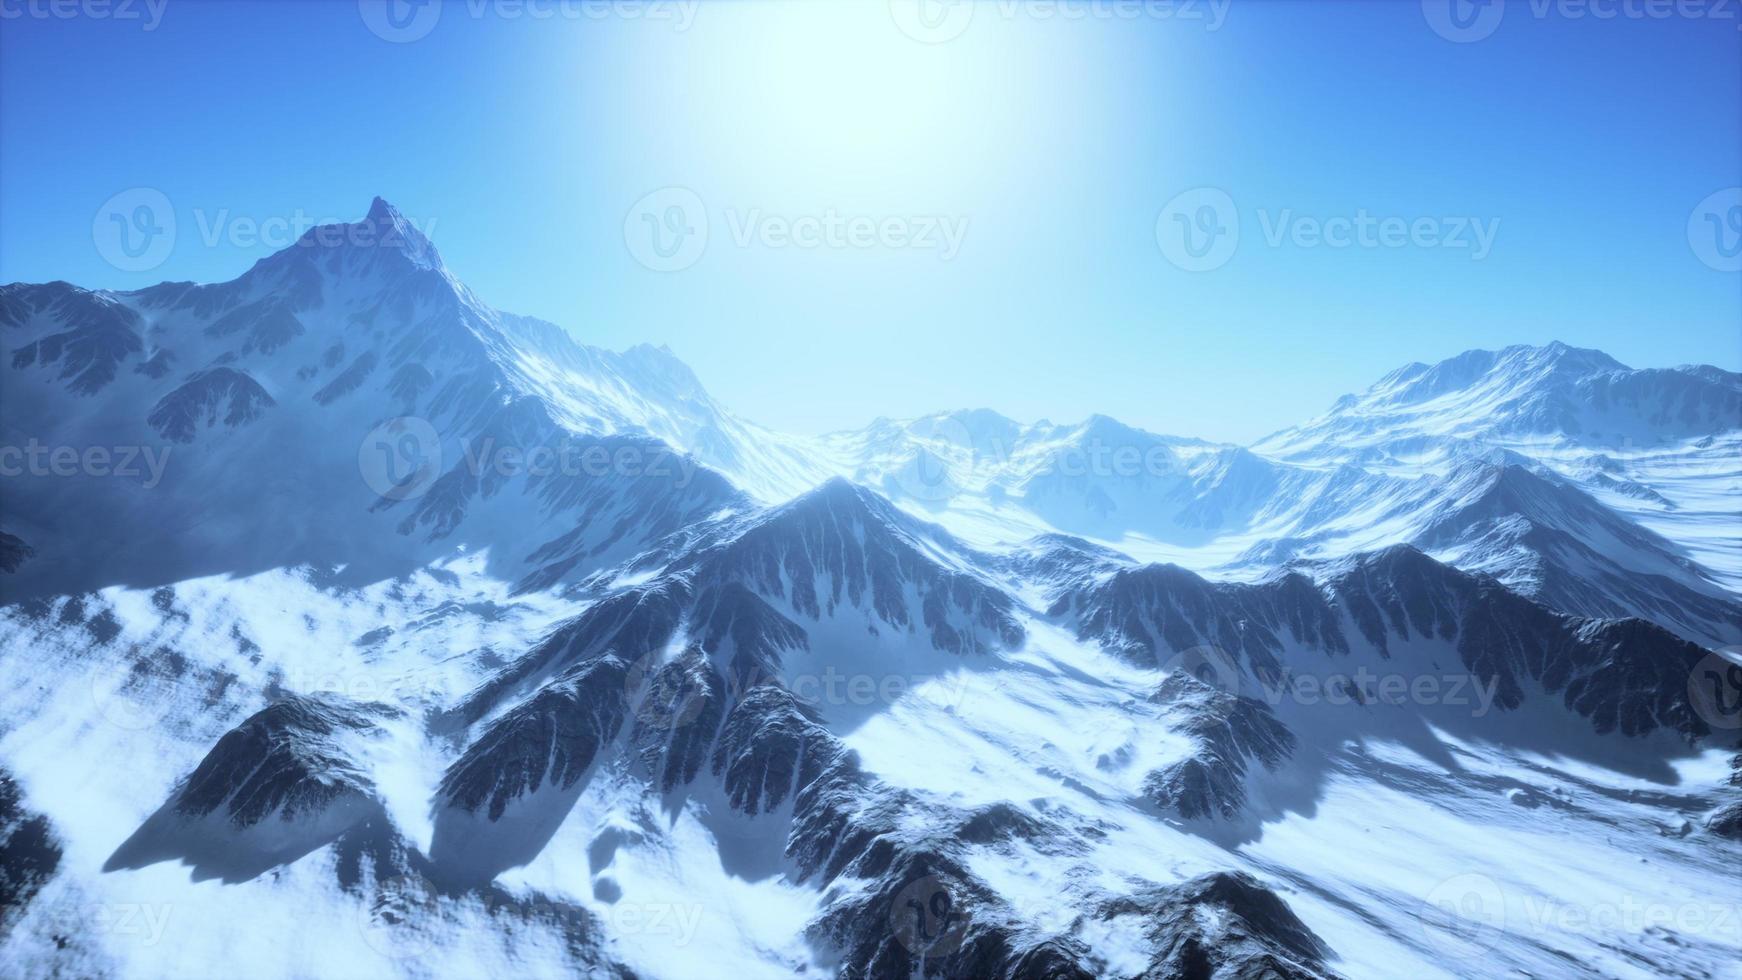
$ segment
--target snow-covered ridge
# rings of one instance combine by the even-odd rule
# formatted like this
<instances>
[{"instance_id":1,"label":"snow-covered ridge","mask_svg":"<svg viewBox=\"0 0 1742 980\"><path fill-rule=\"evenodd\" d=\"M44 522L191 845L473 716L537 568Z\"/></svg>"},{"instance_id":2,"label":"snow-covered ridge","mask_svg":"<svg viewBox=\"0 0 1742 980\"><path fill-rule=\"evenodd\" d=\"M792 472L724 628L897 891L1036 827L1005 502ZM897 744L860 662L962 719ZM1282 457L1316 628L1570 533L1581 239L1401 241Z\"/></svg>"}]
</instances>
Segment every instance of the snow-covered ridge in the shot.
<instances>
[{"instance_id":1,"label":"snow-covered ridge","mask_svg":"<svg viewBox=\"0 0 1742 980\"><path fill-rule=\"evenodd\" d=\"M554 325L491 310L460 283L428 242L379 199L366 217L266 259L234 282L103 294L63 284L0 287L0 406L7 434L78 446L133 444L171 452L156 478L8 477L0 590L0 969L23 975L191 976L249 951L264 974L870 977L1453 976L1489 972L1716 975L1738 959L1742 936L1725 925L1742 792L1733 703L1742 703L1736 587L1730 568L1742 428L1726 417L1737 377L1711 368L1634 373L1595 351L1518 347L1403 368L1298 435L1248 448L1146 433L1101 416L1065 426L959 411L813 439L775 436L727 413L669 350L587 348ZM596 451L631 464L555 470L468 465L483 445ZM388 419L384 437L430 439L422 464L383 482L358 452ZM151 938L91 923L91 907L137 911ZM1708 912L1635 921L1605 913L1639 907ZM1379 417L1372 440L1339 436Z\"/></svg>"}]
</instances>

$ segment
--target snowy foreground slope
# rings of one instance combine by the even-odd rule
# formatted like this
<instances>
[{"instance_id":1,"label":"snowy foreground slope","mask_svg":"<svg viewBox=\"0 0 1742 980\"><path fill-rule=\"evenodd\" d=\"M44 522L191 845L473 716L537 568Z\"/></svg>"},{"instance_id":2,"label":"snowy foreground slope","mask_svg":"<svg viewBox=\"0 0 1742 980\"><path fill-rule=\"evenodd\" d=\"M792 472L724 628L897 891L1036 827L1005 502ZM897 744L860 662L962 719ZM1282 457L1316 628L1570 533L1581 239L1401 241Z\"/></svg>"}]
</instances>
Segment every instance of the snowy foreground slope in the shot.
<instances>
[{"instance_id":1,"label":"snowy foreground slope","mask_svg":"<svg viewBox=\"0 0 1742 980\"><path fill-rule=\"evenodd\" d=\"M106 294L63 284L0 286L0 419L7 447L42 446L42 463L6 471L0 562L0 971L9 976L1281 977L1504 976L1742 976L1742 563L1737 554L1742 378L1709 367L1635 372L1592 350L1519 347L1404 368L1313 421L1244 448L1144 433L1109 419L1024 425L981 410L890 422L814 440L776 435L731 416L668 351L603 352L481 303L391 207L378 201L362 222L317 231L230 283Z\"/></svg>"}]
</instances>

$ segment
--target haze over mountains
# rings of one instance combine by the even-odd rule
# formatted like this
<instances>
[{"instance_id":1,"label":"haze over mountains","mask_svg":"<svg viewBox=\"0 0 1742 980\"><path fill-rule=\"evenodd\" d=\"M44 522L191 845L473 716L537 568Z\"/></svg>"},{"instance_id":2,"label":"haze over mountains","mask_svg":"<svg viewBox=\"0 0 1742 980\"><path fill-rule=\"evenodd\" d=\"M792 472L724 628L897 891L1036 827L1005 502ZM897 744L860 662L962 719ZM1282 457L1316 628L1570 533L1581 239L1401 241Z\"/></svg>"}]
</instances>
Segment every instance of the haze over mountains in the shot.
<instances>
[{"instance_id":1,"label":"haze over mountains","mask_svg":"<svg viewBox=\"0 0 1742 980\"><path fill-rule=\"evenodd\" d=\"M1742 376L1707 366L1638 370L1561 343L1404 366L1316 418L1244 447L1144 432L1109 418L1024 424L979 408L813 438L776 434L733 415L664 347L600 351L555 325L494 310L470 293L412 224L378 198L362 222L317 230L228 283L107 292L61 283L0 286L0 423L13 456L0 523L0 669L4 674L0 799L1 961L27 974L185 975L222 959L264 974L454 975L505 970L631 975L1370 976L1484 972L1713 975L1742 954L1742 916L1614 923L1607 908L1742 909L1734 878L1742 787ZM159 943L82 919L93 905L162 911ZM288 920L333 938L317 950L286 940Z\"/></svg>"}]
</instances>

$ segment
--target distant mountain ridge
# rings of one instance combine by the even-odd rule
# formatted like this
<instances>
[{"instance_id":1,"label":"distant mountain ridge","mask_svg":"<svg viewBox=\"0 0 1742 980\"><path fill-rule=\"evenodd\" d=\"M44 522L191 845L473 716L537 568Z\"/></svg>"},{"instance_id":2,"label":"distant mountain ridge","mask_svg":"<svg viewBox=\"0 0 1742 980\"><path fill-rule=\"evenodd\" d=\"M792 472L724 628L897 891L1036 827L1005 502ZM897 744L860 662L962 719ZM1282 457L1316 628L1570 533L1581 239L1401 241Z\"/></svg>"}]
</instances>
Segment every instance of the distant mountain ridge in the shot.
<instances>
[{"instance_id":1,"label":"distant mountain ridge","mask_svg":"<svg viewBox=\"0 0 1742 980\"><path fill-rule=\"evenodd\" d=\"M0 546L0 842L0 961L22 975L192 975L245 947L274 952L249 965L265 974L870 977L985 976L1014 980L1462 975L1476 962L1494 973L1712 976L1738 960L1736 937L1698 923L1615 928L1604 916L1512 916L1519 895L1555 908L1693 907L1732 886L1739 757L1730 683L1742 664L1734 515L1742 489L1736 375L1706 367L1635 372L1592 350L1515 347L1402 368L1318 419L1246 447L1145 432L1108 418L1022 424L987 410L953 411L804 440L738 420L665 348L594 349L551 323L494 311L453 277L430 242L379 198L361 222L322 227L230 282L104 293L62 283L0 286L0 420L7 443L150 449L160 471L8 476ZM82 925L92 905L176 909L161 944ZM286 943L285 921L324 940Z\"/></svg>"}]
</instances>

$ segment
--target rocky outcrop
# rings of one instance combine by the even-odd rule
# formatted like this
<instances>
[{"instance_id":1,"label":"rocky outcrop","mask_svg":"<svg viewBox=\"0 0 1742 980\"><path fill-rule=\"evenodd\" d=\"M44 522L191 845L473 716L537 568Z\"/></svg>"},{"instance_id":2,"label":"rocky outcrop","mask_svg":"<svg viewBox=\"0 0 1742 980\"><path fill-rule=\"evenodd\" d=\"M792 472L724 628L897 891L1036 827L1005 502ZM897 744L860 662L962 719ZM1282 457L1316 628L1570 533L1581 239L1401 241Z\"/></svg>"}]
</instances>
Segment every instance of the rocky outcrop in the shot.
<instances>
[{"instance_id":1,"label":"rocky outcrop","mask_svg":"<svg viewBox=\"0 0 1742 980\"><path fill-rule=\"evenodd\" d=\"M216 426L237 428L255 420L276 403L260 384L244 371L229 367L215 367L196 374L157 402L147 419L150 426L165 439L181 443L192 442L199 430Z\"/></svg>"},{"instance_id":2,"label":"rocky outcrop","mask_svg":"<svg viewBox=\"0 0 1742 980\"><path fill-rule=\"evenodd\" d=\"M1179 761L1149 773L1144 782L1144 793L1157 805L1188 820L1209 817L1234 818L1246 801L1244 782L1249 766L1255 762L1270 770L1279 767L1294 750L1295 738L1262 701L1217 690L1182 671L1173 673L1160 684L1150 700L1167 707L1167 717L1175 731L1190 738L1198 748Z\"/></svg>"}]
</instances>

